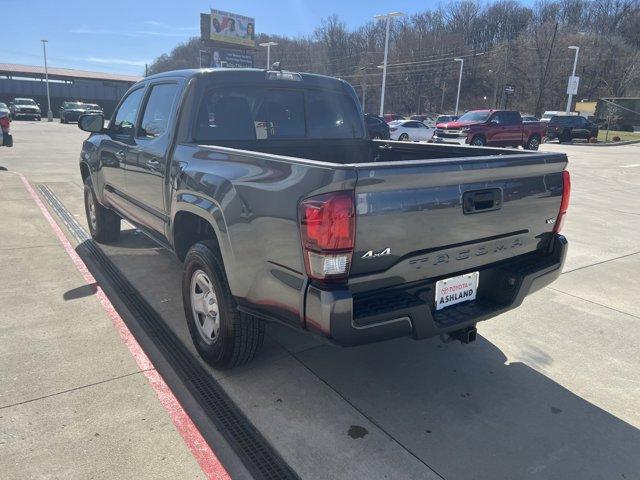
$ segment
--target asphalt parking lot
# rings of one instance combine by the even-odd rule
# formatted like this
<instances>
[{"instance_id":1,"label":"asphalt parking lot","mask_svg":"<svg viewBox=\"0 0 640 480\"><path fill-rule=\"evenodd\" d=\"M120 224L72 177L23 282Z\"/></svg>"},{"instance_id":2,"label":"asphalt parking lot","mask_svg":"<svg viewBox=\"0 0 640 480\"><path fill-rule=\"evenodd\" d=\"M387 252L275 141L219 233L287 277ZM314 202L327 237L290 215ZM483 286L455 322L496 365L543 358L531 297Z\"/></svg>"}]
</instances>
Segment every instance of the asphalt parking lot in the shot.
<instances>
[{"instance_id":1,"label":"asphalt parking lot","mask_svg":"<svg viewBox=\"0 0 640 480\"><path fill-rule=\"evenodd\" d=\"M640 354L638 332L640 325L640 213L635 205L640 188L640 144L610 147L548 144L541 149L567 152L572 179L572 198L564 230L570 245L565 271L557 282L526 299L518 309L479 325L479 340L470 345L401 339L344 350L279 326L269 325L266 346L251 365L222 373L206 367L212 381L216 381L299 477L305 479L403 478L486 479L640 479ZM13 121L14 147L0 150L0 196L0 263L4 274L0 276L0 464L2 478L214 478L196 452L184 443L184 434L149 385L152 368L135 362L103 309L96 288L79 273L18 175L22 173L33 187L46 186L86 230L78 157L84 133L72 124ZM119 242L100 248L195 356L185 323L180 290L181 266L177 259L128 226ZM182 398L179 379L165 379L233 478L251 476L225 443L204 430L207 423L196 403ZM126 324L135 332L135 321L105 283L105 291ZM75 248L74 239L54 212L50 213ZM141 338L142 348L153 350L153 338ZM146 351L155 363L163 363L156 351Z\"/></svg>"}]
</instances>

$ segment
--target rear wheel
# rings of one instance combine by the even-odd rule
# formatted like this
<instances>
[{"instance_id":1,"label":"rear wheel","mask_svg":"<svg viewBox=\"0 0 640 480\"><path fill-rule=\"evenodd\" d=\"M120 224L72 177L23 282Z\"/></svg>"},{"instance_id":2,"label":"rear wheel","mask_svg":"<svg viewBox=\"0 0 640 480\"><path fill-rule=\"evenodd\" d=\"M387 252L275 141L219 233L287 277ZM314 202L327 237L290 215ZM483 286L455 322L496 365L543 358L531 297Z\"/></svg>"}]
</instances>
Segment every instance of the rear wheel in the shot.
<instances>
[{"instance_id":1,"label":"rear wheel","mask_svg":"<svg viewBox=\"0 0 640 480\"><path fill-rule=\"evenodd\" d=\"M476 146L485 146L486 142L486 140L483 136L477 135L479 136L474 137L471 142L471 145Z\"/></svg>"},{"instance_id":2,"label":"rear wheel","mask_svg":"<svg viewBox=\"0 0 640 480\"><path fill-rule=\"evenodd\" d=\"M99 204L97 200L91 184L91 179L89 175L84 182L84 196L85 210L90 231L92 238L101 243L107 243L116 241L119 238L121 225L121 218L114 212Z\"/></svg>"},{"instance_id":3,"label":"rear wheel","mask_svg":"<svg viewBox=\"0 0 640 480\"><path fill-rule=\"evenodd\" d=\"M252 360L263 343L265 326L263 321L251 315L238 311L236 302L231 293L219 252L214 242L206 241L197 243L187 253L184 264L182 287L184 308L191 337L199 353L206 362L215 367L232 367L245 364Z\"/></svg>"},{"instance_id":4,"label":"rear wheel","mask_svg":"<svg viewBox=\"0 0 640 480\"><path fill-rule=\"evenodd\" d=\"M399 140L402 141L408 141L409 139L409 135L407 133L403 133L399 136Z\"/></svg>"},{"instance_id":5,"label":"rear wheel","mask_svg":"<svg viewBox=\"0 0 640 480\"><path fill-rule=\"evenodd\" d=\"M530 150L538 150L540 145L540 138L536 135L532 135L534 136L530 137L525 146L525 149Z\"/></svg>"}]
</instances>

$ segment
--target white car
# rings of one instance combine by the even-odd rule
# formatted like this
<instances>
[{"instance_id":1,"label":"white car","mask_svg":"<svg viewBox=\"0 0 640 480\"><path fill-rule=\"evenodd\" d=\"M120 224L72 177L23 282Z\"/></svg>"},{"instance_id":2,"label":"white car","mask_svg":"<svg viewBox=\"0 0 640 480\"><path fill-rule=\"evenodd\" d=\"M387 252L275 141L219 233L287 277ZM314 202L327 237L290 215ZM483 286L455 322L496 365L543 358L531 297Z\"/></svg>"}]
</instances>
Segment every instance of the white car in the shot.
<instances>
[{"instance_id":1,"label":"white car","mask_svg":"<svg viewBox=\"0 0 640 480\"><path fill-rule=\"evenodd\" d=\"M389 123L390 131L390 140L411 141L427 141L432 139L435 129L436 128L429 127L420 121L412 120L396 120Z\"/></svg>"}]
</instances>

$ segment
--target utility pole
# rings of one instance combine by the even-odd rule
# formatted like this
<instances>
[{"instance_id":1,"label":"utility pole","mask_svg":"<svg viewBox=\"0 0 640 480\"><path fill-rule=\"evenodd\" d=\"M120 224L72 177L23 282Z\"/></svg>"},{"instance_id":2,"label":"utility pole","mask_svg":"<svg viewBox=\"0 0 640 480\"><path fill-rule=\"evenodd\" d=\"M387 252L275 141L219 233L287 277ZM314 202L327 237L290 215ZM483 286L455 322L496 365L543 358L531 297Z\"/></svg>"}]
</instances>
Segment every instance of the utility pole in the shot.
<instances>
[{"instance_id":1,"label":"utility pole","mask_svg":"<svg viewBox=\"0 0 640 480\"><path fill-rule=\"evenodd\" d=\"M446 82L443 82L442 87L441 106L440 110L441 114L444 113L444 100L446 88Z\"/></svg>"},{"instance_id":2,"label":"utility pole","mask_svg":"<svg viewBox=\"0 0 640 480\"><path fill-rule=\"evenodd\" d=\"M403 16L405 13L397 12L393 12L391 13L378 15L374 16L375 21L376 20L386 19L385 47L384 54L383 70L382 85L381 93L380 110L379 115L382 116L384 115L384 102L385 98L386 76L387 66L390 25L391 18L396 17Z\"/></svg>"},{"instance_id":3,"label":"utility pole","mask_svg":"<svg viewBox=\"0 0 640 480\"><path fill-rule=\"evenodd\" d=\"M463 71L464 59L462 58L455 58L454 61L459 62L460 62L460 67L458 85L455 110L455 115L458 115L459 103L462 75Z\"/></svg>"},{"instance_id":4,"label":"utility pole","mask_svg":"<svg viewBox=\"0 0 640 480\"><path fill-rule=\"evenodd\" d=\"M555 25L551 43L549 50L541 83L539 90L535 108L534 114L539 117L541 113L541 105L540 107L542 93L545 86L547 77L548 69L553 49L555 42L558 29L558 22L556 22Z\"/></svg>"},{"instance_id":5,"label":"utility pole","mask_svg":"<svg viewBox=\"0 0 640 480\"><path fill-rule=\"evenodd\" d=\"M267 49L267 59L266 66L267 70L271 68L270 61L270 50L271 46L276 46L279 44L276 42L271 41L269 42L260 43L259 46L266 47Z\"/></svg>"},{"instance_id":6,"label":"utility pole","mask_svg":"<svg viewBox=\"0 0 640 480\"><path fill-rule=\"evenodd\" d=\"M573 67L572 73L572 77L575 77L576 70L579 51L580 47L578 46L570 46L567 48L575 50L574 62ZM572 103L573 94L572 93L568 93L568 97L566 109L566 112L567 116L570 112Z\"/></svg>"},{"instance_id":7,"label":"utility pole","mask_svg":"<svg viewBox=\"0 0 640 480\"><path fill-rule=\"evenodd\" d=\"M365 107L366 97L366 84L363 83L362 86L362 109L364 113L366 111Z\"/></svg>"},{"instance_id":8,"label":"utility pole","mask_svg":"<svg viewBox=\"0 0 640 480\"><path fill-rule=\"evenodd\" d=\"M43 45L44 60L45 70L46 88L47 96L48 111L47 116L48 122L53 122L53 115L51 109L50 94L48 74L47 58L46 53L46 44L49 40L43 39L41 41Z\"/></svg>"}]
</instances>

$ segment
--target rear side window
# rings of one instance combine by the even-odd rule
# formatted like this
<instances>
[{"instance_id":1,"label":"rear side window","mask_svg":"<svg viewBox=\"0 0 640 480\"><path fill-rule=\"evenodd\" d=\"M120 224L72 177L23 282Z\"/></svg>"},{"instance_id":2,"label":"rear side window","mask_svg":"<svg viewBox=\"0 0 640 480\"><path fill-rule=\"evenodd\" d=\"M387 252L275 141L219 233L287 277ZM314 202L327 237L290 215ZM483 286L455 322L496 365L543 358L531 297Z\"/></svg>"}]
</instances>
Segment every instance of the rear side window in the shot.
<instances>
[{"instance_id":1,"label":"rear side window","mask_svg":"<svg viewBox=\"0 0 640 480\"><path fill-rule=\"evenodd\" d=\"M121 104L116 113L111 125L111 130L115 133L120 134L133 135L134 128L137 115L141 102L144 88L140 88L130 93Z\"/></svg>"},{"instance_id":2,"label":"rear side window","mask_svg":"<svg viewBox=\"0 0 640 480\"><path fill-rule=\"evenodd\" d=\"M358 110L350 96L335 92L319 92L307 90L283 89L270 89L258 87L218 87L205 93L197 117L193 136L195 141L288 139L305 138L321 139L362 138L364 135Z\"/></svg>"},{"instance_id":3,"label":"rear side window","mask_svg":"<svg viewBox=\"0 0 640 480\"><path fill-rule=\"evenodd\" d=\"M144 138L154 138L163 134L167 129L170 114L177 90L177 84L173 83L153 85L147 101L138 133L138 136Z\"/></svg>"}]
</instances>

